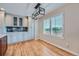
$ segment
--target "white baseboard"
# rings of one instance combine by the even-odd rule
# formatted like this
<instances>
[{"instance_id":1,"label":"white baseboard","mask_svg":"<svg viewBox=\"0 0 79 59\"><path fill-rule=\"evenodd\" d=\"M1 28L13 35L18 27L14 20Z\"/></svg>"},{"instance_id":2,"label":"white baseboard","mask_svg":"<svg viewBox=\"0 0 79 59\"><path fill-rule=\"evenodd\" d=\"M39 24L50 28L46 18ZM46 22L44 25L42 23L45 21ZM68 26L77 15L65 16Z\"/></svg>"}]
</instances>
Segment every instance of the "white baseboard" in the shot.
<instances>
[{"instance_id":1,"label":"white baseboard","mask_svg":"<svg viewBox=\"0 0 79 59\"><path fill-rule=\"evenodd\" d=\"M66 48L60 46L56 44L54 44L46 40L42 39L39 39L45 41L46 42L59 48L64 50L77 56L79 56L79 54L72 51Z\"/></svg>"}]
</instances>

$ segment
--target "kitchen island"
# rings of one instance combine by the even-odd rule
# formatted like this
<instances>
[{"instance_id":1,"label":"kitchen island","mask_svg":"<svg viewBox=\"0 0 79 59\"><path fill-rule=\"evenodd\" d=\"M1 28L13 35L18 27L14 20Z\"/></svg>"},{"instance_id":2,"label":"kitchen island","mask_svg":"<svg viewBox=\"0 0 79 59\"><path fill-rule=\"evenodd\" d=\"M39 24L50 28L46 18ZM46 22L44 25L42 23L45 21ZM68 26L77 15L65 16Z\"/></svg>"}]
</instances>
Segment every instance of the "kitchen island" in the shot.
<instances>
[{"instance_id":1,"label":"kitchen island","mask_svg":"<svg viewBox=\"0 0 79 59\"><path fill-rule=\"evenodd\" d=\"M5 33L4 35L0 34L0 56L6 55L5 54L5 53L7 49L7 35Z\"/></svg>"}]
</instances>

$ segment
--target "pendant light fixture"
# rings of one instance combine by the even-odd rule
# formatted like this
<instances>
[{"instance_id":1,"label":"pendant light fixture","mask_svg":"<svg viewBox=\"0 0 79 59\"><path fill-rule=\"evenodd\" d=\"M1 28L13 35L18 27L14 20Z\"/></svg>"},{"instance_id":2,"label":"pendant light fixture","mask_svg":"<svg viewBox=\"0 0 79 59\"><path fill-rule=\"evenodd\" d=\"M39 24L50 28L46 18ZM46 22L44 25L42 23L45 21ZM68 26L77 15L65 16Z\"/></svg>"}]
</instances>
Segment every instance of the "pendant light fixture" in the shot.
<instances>
[{"instance_id":1,"label":"pendant light fixture","mask_svg":"<svg viewBox=\"0 0 79 59\"><path fill-rule=\"evenodd\" d=\"M38 18L39 17L45 15L45 9L40 6L42 4L38 3L37 4L34 8L35 8L35 10L32 15L32 19L33 19L37 20Z\"/></svg>"}]
</instances>

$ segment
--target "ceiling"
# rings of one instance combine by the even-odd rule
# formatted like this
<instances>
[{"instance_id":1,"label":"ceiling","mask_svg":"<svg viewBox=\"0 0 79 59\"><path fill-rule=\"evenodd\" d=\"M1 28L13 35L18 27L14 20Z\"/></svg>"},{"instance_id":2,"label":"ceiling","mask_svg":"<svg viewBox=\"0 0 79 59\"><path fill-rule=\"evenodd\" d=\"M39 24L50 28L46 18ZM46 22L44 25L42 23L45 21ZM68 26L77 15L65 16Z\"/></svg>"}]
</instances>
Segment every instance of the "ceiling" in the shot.
<instances>
[{"instance_id":1,"label":"ceiling","mask_svg":"<svg viewBox=\"0 0 79 59\"><path fill-rule=\"evenodd\" d=\"M35 11L34 7L36 6L36 3L0 3L0 8L4 8L8 14L9 13L16 15L25 16L31 16L34 11ZM45 8L46 13L52 10L56 10L55 9L60 7L64 5L64 3L41 3L41 7Z\"/></svg>"}]
</instances>

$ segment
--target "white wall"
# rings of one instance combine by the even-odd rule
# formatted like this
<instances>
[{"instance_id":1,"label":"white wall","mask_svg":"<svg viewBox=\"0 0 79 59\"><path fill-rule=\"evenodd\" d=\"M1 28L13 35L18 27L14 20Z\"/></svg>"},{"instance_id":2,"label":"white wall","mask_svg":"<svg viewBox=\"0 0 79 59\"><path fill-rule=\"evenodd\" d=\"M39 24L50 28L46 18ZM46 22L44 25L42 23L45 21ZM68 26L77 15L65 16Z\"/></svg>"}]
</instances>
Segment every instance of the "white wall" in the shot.
<instances>
[{"instance_id":1,"label":"white wall","mask_svg":"<svg viewBox=\"0 0 79 59\"><path fill-rule=\"evenodd\" d=\"M79 43L79 4L73 4L69 6L65 9L65 38L67 41L69 45L69 49L75 52L79 53L79 45L78 47Z\"/></svg>"},{"instance_id":2,"label":"white wall","mask_svg":"<svg viewBox=\"0 0 79 59\"><path fill-rule=\"evenodd\" d=\"M39 38L47 41L53 44L55 44L66 49L70 50L71 51L79 54L79 45L78 47L79 43L78 44L79 40L79 4L68 4L55 10L50 12L45 16L41 18L38 22L39 29L38 30L39 33L38 33L40 37ZM43 30L42 32L43 26L43 22L42 24L43 20L44 20L49 17L49 18L54 15L59 14L60 13L64 13L64 39L59 38L48 35L43 34Z\"/></svg>"}]
</instances>

